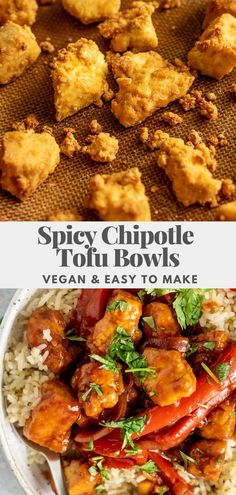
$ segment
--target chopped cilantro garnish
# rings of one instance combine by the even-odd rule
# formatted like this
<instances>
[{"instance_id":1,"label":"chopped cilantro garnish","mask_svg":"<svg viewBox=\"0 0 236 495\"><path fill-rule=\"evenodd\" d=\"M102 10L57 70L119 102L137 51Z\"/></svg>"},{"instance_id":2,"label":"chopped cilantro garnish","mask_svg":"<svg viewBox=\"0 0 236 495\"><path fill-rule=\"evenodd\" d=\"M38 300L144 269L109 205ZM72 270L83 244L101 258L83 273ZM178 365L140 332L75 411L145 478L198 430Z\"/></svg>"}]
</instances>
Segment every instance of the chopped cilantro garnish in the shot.
<instances>
[{"instance_id":1,"label":"chopped cilantro garnish","mask_svg":"<svg viewBox=\"0 0 236 495\"><path fill-rule=\"evenodd\" d=\"M154 318L151 316L146 316L148 317L143 317L142 320L143 321L152 329L154 330L156 329L155 324Z\"/></svg>"},{"instance_id":2,"label":"chopped cilantro garnish","mask_svg":"<svg viewBox=\"0 0 236 495\"><path fill-rule=\"evenodd\" d=\"M86 400L91 392L93 391L91 390L96 390L94 391L98 394L96 395L102 396L103 394L103 393L99 385L95 383L90 383L89 388L82 396L82 400L85 401L86 401Z\"/></svg>"},{"instance_id":3,"label":"chopped cilantro garnish","mask_svg":"<svg viewBox=\"0 0 236 495\"><path fill-rule=\"evenodd\" d=\"M119 311L124 312L126 310L128 303L126 301L120 300L118 301L114 301L108 306L106 307L107 311L112 311L121 310Z\"/></svg>"},{"instance_id":4,"label":"chopped cilantro garnish","mask_svg":"<svg viewBox=\"0 0 236 495\"><path fill-rule=\"evenodd\" d=\"M92 451L94 448L94 442L92 438L91 438L88 444L88 447L83 449L86 451Z\"/></svg>"},{"instance_id":5,"label":"chopped cilantro garnish","mask_svg":"<svg viewBox=\"0 0 236 495\"><path fill-rule=\"evenodd\" d=\"M135 444L133 449L125 449L125 452L127 456L137 455L138 454L142 452L142 450L140 446L136 444Z\"/></svg>"},{"instance_id":6,"label":"chopped cilantro garnish","mask_svg":"<svg viewBox=\"0 0 236 495\"><path fill-rule=\"evenodd\" d=\"M178 294L176 298L173 303L173 307L175 310L178 321L182 329L184 329L188 326L192 326L198 322L201 316L202 311L201 309L204 298L203 290L197 289L180 289Z\"/></svg>"},{"instance_id":7,"label":"chopped cilantro garnish","mask_svg":"<svg viewBox=\"0 0 236 495\"><path fill-rule=\"evenodd\" d=\"M201 365L202 367L213 380L218 384L220 384L220 380L217 377L212 371L206 364L202 362Z\"/></svg>"},{"instance_id":8,"label":"chopped cilantro garnish","mask_svg":"<svg viewBox=\"0 0 236 495\"><path fill-rule=\"evenodd\" d=\"M198 350L198 346L195 344L193 344L193 345L189 347L187 352L186 355L188 357L190 356Z\"/></svg>"},{"instance_id":9,"label":"chopped cilantro garnish","mask_svg":"<svg viewBox=\"0 0 236 495\"><path fill-rule=\"evenodd\" d=\"M103 466L104 458L103 456L95 456L97 457L92 457L91 460L96 463L96 466L91 466L94 467L96 470L96 474L99 470L101 474L106 480L108 480L110 479L107 471ZM91 472L90 473L91 475Z\"/></svg>"},{"instance_id":10,"label":"chopped cilantro garnish","mask_svg":"<svg viewBox=\"0 0 236 495\"><path fill-rule=\"evenodd\" d=\"M144 289L139 291L138 294L138 296L142 301L146 295L156 296L157 297L171 293L176 292L176 290L174 289L166 289L162 288L164 289Z\"/></svg>"},{"instance_id":11,"label":"chopped cilantro garnish","mask_svg":"<svg viewBox=\"0 0 236 495\"><path fill-rule=\"evenodd\" d=\"M131 446L134 450L135 446L134 441L133 442L132 436L134 433L138 433L142 431L144 427L147 420L147 416L146 415L144 416L132 417L117 421L117 422L113 421L109 422L102 422L101 425L104 426L114 428L118 428L122 430L122 440L123 438L122 451L127 446Z\"/></svg>"},{"instance_id":12,"label":"chopped cilantro garnish","mask_svg":"<svg viewBox=\"0 0 236 495\"><path fill-rule=\"evenodd\" d=\"M215 348L216 344L216 342L214 341L208 341L210 342L205 342L203 345L203 347L207 349L212 350Z\"/></svg>"},{"instance_id":13,"label":"chopped cilantro garnish","mask_svg":"<svg viewBox=\"0 0 236 495\"><path fill-rule=\"evenodd\" d=\"M115 361L109 356L108 355L104 357L104 358L96 354L93 354L89 357L97 361L102 363L102 364L101 368L107 370L116 372L118 375L118 369Z\"/></svg>"},{"instance_id":14,"label":"chopped cilantro garnish","mask_svg":"<svg viewBox=\"0 0 236 495\"><path fill-rule=\"evenodd\" d=\"M156 465L152 460L149 460L149 461L142 465L134 465L135 469L139 469L144 471L148 473L158 472L157 471L159 470Z\"/></svg>"},{"instance_id":15,"label":"chopped cilantro garnish","mask_svg":"<svg viewBox=\"0 0 236 495\"><path fill-rule=\"evenodd\" d=\"M187 469L188 463L189 462L193 463L194 464L198 464L198 462L194 459L186 454L184 452L180 451L180 454L184 462L184 466L186 470Z\"/></svg>"},{"instance_id":16,"label":"chopped cilantro garnish","mask_svg":"<svg viewBox=\"0 0 236 495\"><path fill-rule=\"evenodd\" d=\"M105 490L104 487L104 485L102 484L98 484L100 485L96 485L95 489L97 493L101 492Z\"/></svg>"},{"instance_id":17,"label":"chopped cilantro garnish","mask_svg":"<svg viewBox=\"0 0 236 495\"><path fill-rule=\"evenodd\" d=\"M163 486L160 491L159 494L159 495L163 495L168 491L168 487L164 486Z\"/></svg>"},{"instance_id":18,"label":"chopped cilantro garnish","mask_svg":"<svg viewBox=\"0 0 236 495\"><path fill-rule=\"evenodd\" d=\"M96 467L94 466L90 466L88 470L89 472L92 476L96 476L97 472L98 472Z\"/></svg>"},{"instance_id":19,"label":"chopped cilantro garnish","mask_svg":"<svg viewBox=\"0 0 236 495\"><path fill-rule=\"evenodd\" d=\"M65 336L66 336L67 339L73 341L84 342L87 340L82 337L76 334L75 335L75 330L73 329L71 329L67 331Z\"/></svg>"},{"instance_id":20,"label":"chopped cilantro garnish","mask_svg":"<svg viewBox=\"0 0 236 495\"><path fill-rule=\"evenodd\" d=\"M225 380L228 376L231 370L231 364L223 362L215 366L214 370L216 374L221 382Z\"/></svg>"}]
</instances>

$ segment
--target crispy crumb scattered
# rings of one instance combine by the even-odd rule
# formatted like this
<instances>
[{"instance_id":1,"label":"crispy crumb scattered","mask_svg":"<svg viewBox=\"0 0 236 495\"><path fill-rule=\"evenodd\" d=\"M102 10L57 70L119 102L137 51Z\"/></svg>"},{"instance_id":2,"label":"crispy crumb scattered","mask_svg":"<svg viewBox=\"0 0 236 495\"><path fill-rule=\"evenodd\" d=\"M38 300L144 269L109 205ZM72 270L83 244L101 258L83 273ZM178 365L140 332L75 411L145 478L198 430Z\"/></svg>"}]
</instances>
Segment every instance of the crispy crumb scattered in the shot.
<instances>
[{"instance_id":1,"label":"crispy crumb scattered","mask_svg":"<svg viewBox=\"0 0 236 495\"><path fill-rule=\"evenodd\" d=\"M105 221L151 221L149 201L145 193L145 188L141 181L141 174L137 167L109 175L100 175L98 174L91 178L90 183L90 197L88 203L89 207L96 210L100 218Z\"/></svg>"},{"instance_id":2,"label":"crispy crumb scattered","mask_svg":"<svg viewBox=\"0 0 236 495\"><path fill-rule=\"evenodd\" d=\"M115 52L124 52L131 49L137 52L141 52L157 48L158 42L158 38L152 20L152 14L159 5L157 1L148 2L139 0L132 2L128 9L119 12L110 17L97 27L104 38L111 40L110 48Z\"/></svg>"},{"instance_id":3,"label":"crispy crumb scattered","mask_svg":"<svg viewBox=\"0 0 236 495\"><path fill-rule=\"evenodd\" d=\"M193 129L189 132L188 136L188 140L195 146L196 146L202 142L202 138L200 134L194 129Z\"/></svg>"},{"instance_id":4,"label":"crispy crumb scattered","mask_svg":"<svg viewBox=\"0 0 236 495\"><path fill-rule=\"evenodd\" d=\"M153 186L152 185L150 189L152 193L154 193L158 191L158 186L154 185Z\"/></svg>"},{"instance_id":5,"label":"crispy crumb scattered","mask_svg":"<svg viewBox=\"0 0 236 495\"><path fill-rule=\"evenodd\" d=\"M157 109L165 107L171 102L185 95L194 81L194 77L189 72L183 71L165 60L156 52L151 51L147 52L138 53L126 52L123 56L115 57L111 60L111 65L113 73L119 85L119 91L116 95L111 104L112 111L123 126L128 127L141 123L149 116L153 114Z\"/></svg>"},{"instance_id":6,"label":"crispy crumb scattered","mask_svg":"<svg viewBox=\"0 0 236 495\"><path fill-rule=\"evenodd\" d=\"M207 139L208 144L215 146L215 147L218 146L219 142L219 140L217 136L215 135L211 135L210 137L209 135L208 141Z\"/></svg>"},{"instance_id":7,"label":"crispy crumb scattered","mask_svg":"<svg viewBox=\"0 0 236 495\"><path fill-rule=\"evenodd\" d=\"M43 127L43 132L45 132L51 135L53 135L53 128L49 126L45 125Z\"/></svg>"},{"instance_id":8,"label":"crispy crumb scattered","mask_svg":"<svg viewBox=\"0 0 236 495\"><path fill-rule=\"evenodd\" d=\"M60 151L54 137L44 132L40 133L36 133L32 130L26 131L13 131L3 134L1 159L0 163L1 177L1 184L2 188L8 191L13 195L23 201L31 194L35 191L38 186L47 178L49 174L53 173L60 160Z\"/></svg>"},{"instance_id":9,"label":"crispy crumb scattered","mask_svg":"<svg viewBox=\"0 0 236 495\"><path fill-rule=\"evenodd\" d=\"M203 96L202 91L197 90L193 90L185 96L180 99L179 101L183 109L186 111L197 108L200 114L210 120L217 120L218 116L218 110L216 105L211 101L209 101Z\"/></svg>"},{"instance_id":10,"label":"crispy crumb scattered","mask_svg":"<svg viewBox=\"0 0 236 495\"><path fill-rule=\"evenodd\" d=\"M210 120L217 120L218 116L218 111L217 106L211 101L207 101L204 97L199 101L198 105L199 113Z\"/></svg>"},{"instance_id":11,"label":"crispy crumb scattered","mask_svg":"<svg viewBox=\"0 0 236 495\"><path fill-rule=\"evenodd\" d=\"M37 119L36 115L32 114L29 114L25 119L21 121L17 121L12 123L11 128L14 129L12 130L23 131L31 129L35 129L38 127L39 123L38 119Z\"/></svg>"},{"instance_id":12,"label":"crispy crumb scattered","mask_svg":"<svg viewBox=\"0 0 236 495\"><path fill-rule=\"evenodd\" d=\"M201 142L196 149L186 145L182 139L170 137L169 134L160 131L156 131L152 140L152 148L161 150L157 159L157 163L160 168L164 169L167 175L172 182L172 186L178 200L186 207L198 203L204 205L208 203L212 206L217 206L218 197L221 187L221 181L213 178L211 170L216 168L216 162L209 149Z\"/></svg>"},{"instance_id":13,"label":"crispy crumb scattered","mask_svg":"<svg viewBox=\"0 0 236 495\"><path fill-rule=\"evenodd\" d=\"M183 122L183 118L179 115L175 113L168 111L169 112L164 112L161 117L161 119L167 123L172 127L182 123Z\"/></svg>"},{"instance_id":14,"label":"crispy crumb scattered","mask_svg":"<svg viewBox=\"0 0 236 495\"><path fill-rule=\"evenodd\" d=\"M111 101L114 97L115 93L114 92L111 88L108 87L105 91L103 95L102 94L102 99L106 102L107 102Z\"/></svg>"},{"instance_id":15,"label":"crispy crumb scattered","mask_svg":"<svg viewBox=\"0 0 236 495\"><path fill-rule=\"evenodd\" d=\"M147 127L142 127L139 132L139 138L142 143L147 143L149 139L149 132Z\"/></svg>"},{"instance_id":16,"label":"crispy crumb scattered","mask_svg":"<svg viewBox=\"0 0 236 495\"><path fill-rule=\"evenodd\" d=\"M168 10L174 8L180 7L182 4L182 0L164 0L161 6L164 9Z\"/></svg>"},{"instance_id":17,"label":"crispy crumb scattered","mask_svg":"<svg viewBox=\"0 0 236 495\"><path fill-rule=\"evenodd\" d=\"M82 152L88 154L93 161L104 163L106 162L110 162L114 161L118 152L119 148L119 144L118 139L108 133L100 132L99 134L95 135L89 137L90 144L82 148Z\"/></svg>"},{"instance_id":18,"label":"crispy crumb scattered","mask_svg":"<svg viewBox=\"0 0 236 495\"><path fill-rule=\"evenodd\" d=\"M102 132L102 128L101 124L99 124L97 120L92 120L89 125L89 129L92 135L93 134L98 134Z\"/></svg>"},{"instance_id":19,"label":"crispy crumb scattered","mask_svg":"<svg viewBox=\"0 0 236 495\"><path fill-rule=\"evenodd\" d=\"M50 53L49 54L54 52L55 50L55 48L53 44L49 41L44 41L40 43L40 47L42 51L42 52L46 53Z\"/></svg>"},{"instance_id":20,"label":"crispy crumb scattered","mask_svg":"<svg viewBox=\"0 0 236 495\"><path fill-rule=\"evenodd\" d=\"M222 205L216 209L215 216L215 220L224 221L236 221L236 201L233 201Z\"/></svg>"},{"instance_id":21,"label":"crispy crumb scattered","mask_svg":"<svg viewBox=\"0 0 236 495\"><path fill-rule=\"evenodd\" d=\"M80 145L74 136L75 135L71 132L67 132L66 136L64 140L61 144L60 147L60 151L69 158L73 158L75 154L81 150L81 146Z\"/></svg>"},{"instance_id":22,"label":"crispy crumb scattered","mask_svg":"<svg viewBox=\"0 0 236 495\"><path fill-rule=\"evenodd\" d=\"M227 139L225 135L222 133L220 134L219 134L218 138L219 142L219 146L223 147L228 145L229 144Z\"/></svg>"},{"instance_id":23,"label":"crispy crumb scattered","mask_svg":"<svg viewBox=\"0 0 236 495\"><path fill-rule=\"evenodd\" d=\"M217 97L214 92L210 92L210 91L206 93L206 98L210 101L214 101L218 98Z\"/></svg>"},{"instance_id":24,"label":"crispy crumb scattered","mask_svg":"<svg viewBox=\"0 0 236 495\"><path fill-rule=\"evenodd\" d=\"M234 196L236 192L236 186L231 179L223 179L222 182L222 187L221 191L222 195L226 198L230 198Z\"/></svg>"},{"instance_id":25,"label":"crispy crumb scattered","mask_svg":"<svg viewBox=\"0 0 236 495\"><path fill-rule=\"evenodd\" d=\"M61 210L53 212L47 216L47 221L70 221L68 222L75 221L82 221L83 219L76 209L69 209L67 210Z\"/></svg>"}]
</instances>

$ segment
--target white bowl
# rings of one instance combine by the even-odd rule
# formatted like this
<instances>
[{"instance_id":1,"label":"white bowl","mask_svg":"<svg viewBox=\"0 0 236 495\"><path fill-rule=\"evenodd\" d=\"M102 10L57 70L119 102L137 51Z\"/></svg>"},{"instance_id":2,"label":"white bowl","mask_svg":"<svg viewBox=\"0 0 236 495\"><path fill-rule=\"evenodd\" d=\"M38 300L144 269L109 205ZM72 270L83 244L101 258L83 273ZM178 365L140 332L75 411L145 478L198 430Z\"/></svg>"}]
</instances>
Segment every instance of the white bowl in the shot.
<instances>
[{"instance_id":1,"label":"white bowl","mask_svg":"<svg viewBox=\"0 0 236 495\"><path fill-rule=\"evenodd\" d=\"M7 459L14 474L27 495L52 495L52 491L41 470L38 465L30 466L27 463L27 449L24 443L17 434L13 425L9 423L6 415L5 404L5 400L3 396L2 386L1 385L0 404L0 440ZM19 313L25 306L32 297L36 291L31 289L23 289L17 291L12 300L6 312L0 328L0 377L1 383L3 383L4 361L4 355L7 350L12 333L17 331L14 326L17 317Z\"/></svg>"}]
</instances>

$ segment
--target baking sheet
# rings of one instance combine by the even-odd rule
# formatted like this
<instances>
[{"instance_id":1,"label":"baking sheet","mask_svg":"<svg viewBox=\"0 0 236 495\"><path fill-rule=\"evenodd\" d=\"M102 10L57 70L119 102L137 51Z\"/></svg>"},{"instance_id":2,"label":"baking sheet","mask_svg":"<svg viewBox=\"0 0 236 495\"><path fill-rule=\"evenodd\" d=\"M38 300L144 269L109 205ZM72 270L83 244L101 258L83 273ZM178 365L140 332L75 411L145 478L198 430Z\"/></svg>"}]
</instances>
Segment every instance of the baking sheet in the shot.
<instances>
[{"instance_id":1,"label":"baking sheet","mask_svg":"<svg viewBox=\"0 0 236 495\"><path fill-rule=\"evenodd\" d=\"M218 121L209 121L198 114L197 110L184 113L178 102L168 106L168 110L177 111L184 119L183 123L173 128L160 122L161 109L139 126L127 129L123 128L111 113L110 103L105 103L102 109L92 105L60 123L56 123L53 100L53 93L49 66L44 62L52 60L53 55L42 54L36 63L19 78L7 85L0 87L0 134L10 130L12 122L21 120L31 113L35 113L41 124L52 126L57 140L60 144L64 137L62 129L69 126L76 128L78 140L82 143L88 132L88 127L91 120L96 118L103 126L103 130L115 135L119 140L120 149L116 161L111 164L97 164L85 156L78 154L73 160L61 155L61 162L54 173L37 190L28 200L22 203L4 191L0 191L0 212L5 220L24 221L44 220L52 211L77 207L85 220L96 220L96 215L85 207L89 186L89 178L96 173L106 173L124 170L128 167L138 166L142 173L142 179L151 202L152 220L173 221L194 221L213 220L215 211L207 207L196 206L185 208L178 203L172 191L170 184L163 171L157 167L154 153L148 151L138 141L138 129L146 124L150 131L159 128L173 135L187 140L188 133L192 128L201 131L204 137L224 132L229 142L228 146L217 148L218 169L215 176L220 178L225 177L235 180L235 99L229 91L230 86L235 80L235 72L220 81L216 81L209 78L199 77L193 87L206 91L213 91L217 95ZM156 12L153 18L157 30L159 41L158 52L172 62L176 57L186 60L186 54L192 47L201 31L201 26L208 0L183 0L182 6L168 11ZM39 7L37 21L32 29L39 43L50 37L56 51L82 36L96 41L104 53L110 45L99 35L96 25L84 26L64 11L59 1L51 6ZM131 0L123 0L122 7L130 6ZM156 193L151 191L152 186L158 186ZM114 88L114 82L111 76L111 82Z\"/></svg>"}]
</instances>

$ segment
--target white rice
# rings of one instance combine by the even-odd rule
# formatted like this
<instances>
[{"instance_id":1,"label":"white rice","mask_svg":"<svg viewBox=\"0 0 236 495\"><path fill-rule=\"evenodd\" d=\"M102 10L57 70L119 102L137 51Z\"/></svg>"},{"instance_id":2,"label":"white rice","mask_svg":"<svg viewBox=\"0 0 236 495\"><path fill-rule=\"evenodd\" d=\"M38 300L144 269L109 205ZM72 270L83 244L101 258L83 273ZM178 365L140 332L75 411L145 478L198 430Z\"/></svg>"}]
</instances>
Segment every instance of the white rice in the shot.
<instances>
[{"instance_id":1,"label":"white rice","mask_svg":"<svg viewBox=\"0 0 236 495\"><path fill-rule=\"evenodd\" d=\"M68 315L81 290L55 289L52 290L39 290L19 316L15 325L18 338L13 337L8 351L5 356L4 392L9 420L17 426L23 426L28 418L31 411L40 400L40 389L43 382L54 376L48 369L45 363L48 353L47 351L43 352L46 347L46 343L32 349L28 347L24 330L28 319L33 310L44 305L62 311L64 315ZM236 340L236 293L230 290L214 289L205 293L205 299L204 310L200 320L201 327L207 330L214 329L227 331L232 340ZM182 476L187 479L189 483L195 485L194 495L236 495L236 442L230 440L227 445L226 460L222 474L216 485L208 483L201 479L197 481L180 466L177 467ZM125 470L111 469L109 472L110 480L104 482L105 493L112 495L137 495L137 485L143 478L142 474L133 469ZM43 463L44 461L40 454L30 451L29 462ZM51 341L50 330L44 329L44 341Z\"/></svg>"}]
</instances>

